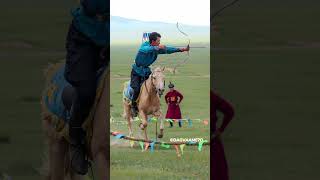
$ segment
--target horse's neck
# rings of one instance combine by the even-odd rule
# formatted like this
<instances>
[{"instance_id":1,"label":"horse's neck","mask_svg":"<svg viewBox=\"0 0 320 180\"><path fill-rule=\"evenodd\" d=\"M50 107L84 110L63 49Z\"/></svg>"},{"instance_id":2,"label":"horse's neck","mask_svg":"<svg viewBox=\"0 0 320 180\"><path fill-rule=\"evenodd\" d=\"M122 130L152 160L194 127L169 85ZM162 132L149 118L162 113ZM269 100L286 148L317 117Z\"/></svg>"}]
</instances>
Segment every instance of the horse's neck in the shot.
<instances>
[{"instance_id":1,"label":"horse's neck","mask_svg":"<svg viewBox=\"0 0 320 180\"><path fill-rule=\"evenodd\" d=\"M142 86L142 91L141 95L147 99L150 99L147 101L152 101L156 98L154 98L156 95L156 90L153 85L152 82L151 78L149 78L142 84L143 88Z\"/></svg>"},{"instance_id":2,"label":"horse's neck","mask_svg":"<svg viewBox=\"0 0 320 180\"><path fill-rule=\"evenodd\" d=\"M156 91L152 83L152 82L151 78L149 78L145 81L144 85L145 87L143 88L146 88L147 94L150 95L155 94L155 90Z\"/></svg>"},{"instance_id":3,"label":"horse's neck","mask_svg":"<svg viewBox=\"0 0 320 180\"><path fill-rule=\"evenodd\" d=\"M160 100L159 96L157 95L156 90L152 83L152 81L151 79L147 79L143 84L142 91L140 95L139 102L139 103L147 112L151 112L154 107L159 106Z\"/></svg>"}]
</instances>

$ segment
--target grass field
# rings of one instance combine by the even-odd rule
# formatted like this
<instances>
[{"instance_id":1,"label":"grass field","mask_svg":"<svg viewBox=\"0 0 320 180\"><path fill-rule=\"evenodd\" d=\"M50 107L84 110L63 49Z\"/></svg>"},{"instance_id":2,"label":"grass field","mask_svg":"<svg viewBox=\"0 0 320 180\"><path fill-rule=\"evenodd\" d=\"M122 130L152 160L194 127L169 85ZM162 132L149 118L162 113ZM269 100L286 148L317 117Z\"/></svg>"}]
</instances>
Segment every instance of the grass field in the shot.
<instances>
[{"instance_id":1,"label":"grass field","mask_svg":"<svg viewBox=\"0 0 320 180\"><path fill-rule=\"evenodd\" d=\"M137 142L134 148L130 148L129 142L122 140L111 138L111 179L209 179L209 146L204 147L203 151L198 152L197 147L185 147L184 154L181 158L177 158L174 147L172 147L168 150L157 147L153 153L149 152L142 152ZM192 119L209 119L209 81L209 48L204 49L195 49L190 52L190 57L186 64L179 66L177 74L166 73L166 82L172 81L180 92L184 95L184 99L181 104L181 108L183 117L189 116ZM123 112L122 105L122 84L129 78L132 62L138 47L125 47L113 46L111 49L111 105L112 103L111 114L116 121L125 121L121 116ZM163 141L168 142L170 138L193 138L200 137L208 140L209 136L209 128L210 127L193 120L193 126L188 128L188 123L183 123L183 127L179 128L176 122L173 128L168 128L169 123L165 123L165 134ZM188 54L173 55L160 55L158 65L164 65L169 68L184 60ZM111 123L111 130L118 131L128 135L127 125L123 124ZM148 127L148 132L149 138L155 138L155 123L150 123ZM138 129L138 121L133 124L135 137L141 137L141 130ZM162 110L166 114L166 106L162 97Z\"/></svg>"},{"instance_id":2,"label":"grass field","mask_svg":"<svg viewBox=\"0 0 320 180\"><path fill-rule=\"evenodd\" d=\"M15 180L31 180L40 179L38 169L41 165L41 160L43 156L43 137L41 128L39 99L43 86L43 75L42 70L47 67L48 62L55 63L65 58L64 42L67 30L70 20L70 8L74 6L71 2L59 1L52 2L46 1L33 1L36 5L23 1L5 2L1 8L1 14L0 18L5 22L0 25L0 70L1 74L0 79L2 83L0 90L2 123L0 127L0 138L9 138L9 143L0 143L0 174L7 174ZM202 173L201 177L208 177L208 159L209 153L208 148L204 148L203 152L197 152L195 148L186 147L184 158L180 162L180 166L176 167L181 172L176 172L176 175L172 175L172 171L162 175L173 177L181 177L181 173L192 168L184 165L186 161L197 159L199 172L195 170L186 176L194 177L198 173ZM202 112L201 118L208 118L208 107L207 94L200 96L200 100L207 103L193 106L194 112L187 112L193 105L189 105L188 101L192 102L192 98L186 98L182 105L186 107L183 113L189 113L190 117L197 116L196 112ZM165 155L168 161L161 159L162 155L153 155L149 158L156 158L166 162L162 164L168 164L172 159L176 160L175 150L171 149L169 150L161 150ZM208 56L203 59L199 59L195 66L196 67L186 66L180 72L184 71L189 74L195 70L198 71L201 67L201 63L208 63ZM204 134L208 134L208 127L200 128L194 122L194 127L189 130L195 132L194 136L199 136ZM198 83L197 89L201 92L203 88L209 89L209 77L207 76L203 81ZM137 154L141 156L147 155L137 150L126 148L124 150L132 152L132 159L127 160L131 162L135 160L133 156ZM151 163L154 165L146 164L150 168L155 166L155 173L160 173L168 167L162 167L156 163ZM179 83L184 79L180 76L175 82L179 85L181 89L188 86ZM206 65L206 69L197 75L209 74L209 67ZM137 47L133 47L126 52L132 57L130 53L135 53ZM120 70L123 76L128 76L126 69ZM121 87L119 82L114 84L116 90ZM137 163L134 168L141 169ZM190 93L186 92L186 96L190 96ZM167 136L171 135L168 129ZM206 132L199 131L203 128ZM112 53L116 56L119 53ZM114 104L121 102L121 99ZM195 76L194 80L199 80ZM202 167L207 167L206 171ZM198 56L195 54L190 57ZM184 54L180 59L185 57ZM148 171L145 176L147 178Z\"/></svg>"},{"instance_id":3,"label":"grass field","mask_svg":"<svg viewBox=\"0 0 320 180\"><path fill-rule=\"evenodd\" d=\"M214 88L222 95L231 101L235 107L235 118L228 128L224 135L224 142L232 180L280 180L319 179L319 155L320 147L318 138L319 116L318 109L320 87L318 82L320 77L319 64L320 48L319 23L314 22L320 15L318 10L319 4L314 3L311 5L310 1L284 1L280 2L270 1L259 4L252 1L239 2L237 6L228 10L215 21L219 31L213 35L215 44L212 80Z\"/></svg>"},{"instance_id":4,"label":"grass field","mask_svg":"<svg viewBox=\"0 0 320 180\"><path fill-rule=\"evenodd\" d=\"M315 1L271 1L261 2L250 0L239 2L237 6L226 11L216 21L220 32L213 36L216 48L213 52L213 72L211 76L214 88L235 105L236 116L224 134L224 141L227 157L230 167L231 180L298 180L302 179L315 180L319 179L319 153L320 149L318 128L320 125L318 109L320 87L318 81L320 77L319 66L319 46L317 45L320 41L319 6ZM0 79L1 85L0 92L1 114L0 137L9 137L10 143L0 143L0 173L6 173L14 180L33 180L40 179L37 169L40 165L43 148L43 138L41 130L39 97L43 86L42 69L46 67L48 62L56 62L65 57L64 44L65 36L70 18L69 10L73 3L64 0L48 1L34 0L32 4L25 0L4 1L0 8L0 30ZM152 179L163 177L181 179L208 178L208 149L204 148L203 152L197 152L195 148L186 147L184 156L178 161L173 149L167 150L156 150L154 154L141 152L138 148L131 149L127 147L111 147L112 179L118 177L125 179L125 174L135 177L142 173L144 179L148 179L153 175L159 175ZM192 87L191 81L186 84L182 74L190 75L194 71L200 76L208 74L208 68L198 55L207 53L192 53L192 60L181 68L180 72L174 78L179 89ZM207 104L192 104L198 98L205 102L207 92L195 91L200 96L194 97L187 89L182 111L193 117L205 110ZM127 54L123 55L114 48L112 57L119 60L119 62L112 61L112 66L118 69L120 76L127 77L130 63L123 63L136 54L136 47L131 47ZM121 81L113 81L114 87L112 92L114 96L112 113L117 118L122 111L120 101ZM166 128L165 138L173 135L190 136L185 132L198 132L195 136L205 134L195 123L194 129ZM201 89L208 88L205 78L194 78ZM114 127L126 133L126 126ZM208 118L205 113L199 118ZM201 67L205 67L205 71L200 71Z\"/></svg>"},{"instance_id":5,"label":"grass field","mask_svg":"<svg viewBox=\"0 0 320 180\"><path fill-rule=\"evenodd\" d=\"M8 175L14 180L35 180L40 179L38 168L41 168L41 160L43 156L44 142L41 126L40 113L40 96L43 86L44 78L42 70L47 67L48 62L57 62L65 58L64 41L70 19L70 8L73 3L60 0L53 2L36 0L31 3L27 1L19 0L3 2L0 8L0 18L2 22L0 26L0 77L1 85L0 92L1 114L0 137L4 137L9 138L9 143L0 143L0 174L4 173Z\"/></svg>"}]
</instances>

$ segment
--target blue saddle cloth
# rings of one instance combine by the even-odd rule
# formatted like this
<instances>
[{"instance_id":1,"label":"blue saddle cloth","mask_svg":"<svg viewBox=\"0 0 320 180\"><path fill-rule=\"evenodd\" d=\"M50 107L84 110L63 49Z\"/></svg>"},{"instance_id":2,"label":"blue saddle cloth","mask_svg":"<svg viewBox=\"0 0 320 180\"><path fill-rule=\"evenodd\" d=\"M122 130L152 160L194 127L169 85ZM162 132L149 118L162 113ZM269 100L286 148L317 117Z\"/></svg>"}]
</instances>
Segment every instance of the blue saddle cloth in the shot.
<instances>
[{"instance_id":1,"label":"blue saddle cloth","mask_svg":"<svg viewBox=\"0 0 320 180\"><path fill-rule=\"evenodd\" d=\"M62 93L65 87L70 86L72 85L66 81L64 77L64 72L65 68L64 64L62 67L58 69L52 77L44 99L46 105L49 111L57 116L62 119L67 120L69 119L68 114L62 101Z\"/></svg>"},{"instance_id":2,"label":"blue saddle cloth","mask_svg":"<svg viewBox=\"0 0 320 180\"><path fill-rule=\"evenodd\" d=\"M131 102L133 98L133 89L130 84L130 80L124 83L127 83L126 89L124 90L124 94L123 94L125 98L129 99Z\"/></svg>"},{"instance_id":3,"label":"blue saddle cloth","mask_svg":"<svg viewBox=\"0 0 320 180\"><path fill-rule=\"evenodd\" d=\"M49 86L44 97L45 104L49 111L54 114L58 117L62 119L66 122L68 123L71 115L69 111L67 111L65 106L63 103L62 99L62 95L64 88L68 86L72 86L71 84L67 82L64 76L65 66L66 65L62 65L53 75L49 84ZM99 82L102 76L104 68L101 68L97 73L97 82Z\"/></svg>"}]
</instances>

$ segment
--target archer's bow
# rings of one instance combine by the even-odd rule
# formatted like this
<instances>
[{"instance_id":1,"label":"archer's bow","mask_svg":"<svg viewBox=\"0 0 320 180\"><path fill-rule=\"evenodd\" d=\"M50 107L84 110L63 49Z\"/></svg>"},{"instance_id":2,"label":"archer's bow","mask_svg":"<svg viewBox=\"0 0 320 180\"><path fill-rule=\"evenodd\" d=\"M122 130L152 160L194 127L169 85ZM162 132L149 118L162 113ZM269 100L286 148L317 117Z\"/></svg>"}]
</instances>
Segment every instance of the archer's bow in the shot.
<instances>
[{"instance_id":1,"label":"archer's bow","mask_svg":"<svg viewBox=\"0 0 320 180\"><path fill-rule=\"evenodd\" d=\"M190 48L190 38L189 37L185 32L181 31L181 29L179 27L178 21L176 25L176 26L179 32L183 34L185 37L186 35L187 40L188 38L188 43L187 47ZM180 65L186 62L190 57L189 51L187 52L188 56L182 63L178 64L174 67L174 70Z\"/></svg>"},{"instance_id":2,"label":"archer's bow","mask_svg":"<svg viewBox=\"0 0 320 180\"><path fill-rule=\"evenodd\" d=\"M213 14L211 18L213 22L214 18L215 17L220 14L223 10L231 6L237 2L238 1L240 0L233 0L235 1L231 1L231 2L227 4L219 10Z\"/></svg>"},{"instance_id":3,"label":"archer's bow","mask_svg":"<svg viewBox=\"0 0 320 180\"><path fill-rule=\"evenodd\" d=\"M181 31L181 29L179 27L178 21L176 25L176 26L179 31L180 32L185 36L188 38L188 47L190 44L190 38L189 37L185 32Z\"/></svg>"}]
</instances>

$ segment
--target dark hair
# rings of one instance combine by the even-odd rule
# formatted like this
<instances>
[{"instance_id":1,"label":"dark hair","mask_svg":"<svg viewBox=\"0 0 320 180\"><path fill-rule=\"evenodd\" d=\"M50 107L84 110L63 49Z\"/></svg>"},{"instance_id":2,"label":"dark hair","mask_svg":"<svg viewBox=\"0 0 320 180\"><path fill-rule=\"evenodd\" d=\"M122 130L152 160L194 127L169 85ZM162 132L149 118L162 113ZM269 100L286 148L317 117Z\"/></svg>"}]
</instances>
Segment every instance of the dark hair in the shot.
<instances>
[{"instance_id":1,"label":"dark hair","mask_svg":"<svg viewBox=\"0 0 320 180\"><path fill-rule=\"evenodd\" d=\"M150 44L152 41L156 41L159 36L161 39L161 35L160 34L156 32L152 32L149 36L149 40Z\"/></svg>"},{"instance_id":2,"label":"dark hair","mask_svg":"<svg viewBox=\"0 0 320 180\"><path fill-rule=\"evenodd\" d=\"M170 82L168 86L170 88L174 88L174 84L173 84Z\"/></svg>"}]
</instances>

